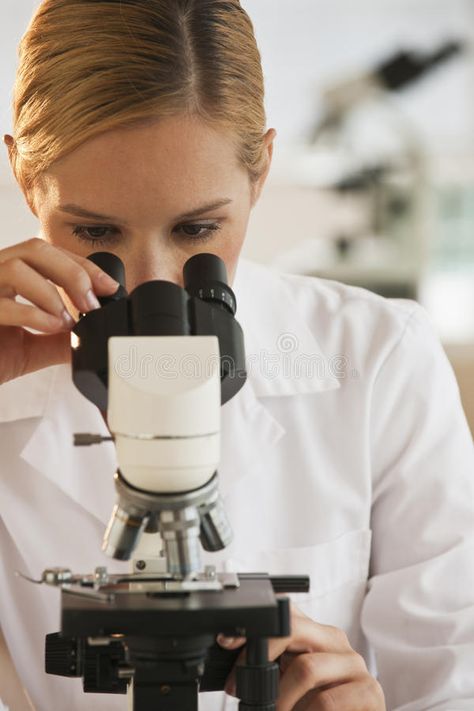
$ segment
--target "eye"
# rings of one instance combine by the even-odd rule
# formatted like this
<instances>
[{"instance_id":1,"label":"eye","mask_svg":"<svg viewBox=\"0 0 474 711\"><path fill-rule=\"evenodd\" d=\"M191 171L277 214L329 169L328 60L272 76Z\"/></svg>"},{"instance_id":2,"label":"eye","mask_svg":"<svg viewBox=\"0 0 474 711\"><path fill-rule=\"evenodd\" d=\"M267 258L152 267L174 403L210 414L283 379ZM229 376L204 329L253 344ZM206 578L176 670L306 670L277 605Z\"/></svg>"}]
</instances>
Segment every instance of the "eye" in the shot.
<instances>
[{"instance_id":1,"label":"eye","mask_svg":"<svg viewBox=\"0 0 474 711\"><path fill-rule=\"evenodd\" d=\"M217 223L198 223L194 224L185 224L176 226L173 231L180 233L190 241L204 241L212 237L214 233L221 229L221 225Z\"/></svg>"},{"instance_id":2,"label":"eye","mask_svg":"<svg viewBox=\"0 0 474 711\"><path fill-rule=\"evenodd\" d=\"M120 231L116 228L112 226L102 225L95 226L81 225L74 225L72 232L78 239L98 246L113 243L117 241L117 236ZM179 225L173 229L173 233L177 234L185 240L193 242L197 242L204 241L212 237L222 226L218 223L195 223Z\"/></svg>"},{"instance_id":3,"label":"eye","mask_svg":"<svg viewBox=\"0 0 474 711\"><path fill-rule=\"evenodd\" d=\"M97 226L75 225L72 233L79 238L78 239L91 243L94 245L100 245L116 241L116 236L118 232L116 228L109 226ZM111 234L106 238L104 234L109 233ZM109 236L114 235L113 237Z\"/></svg>"}]
</instances>

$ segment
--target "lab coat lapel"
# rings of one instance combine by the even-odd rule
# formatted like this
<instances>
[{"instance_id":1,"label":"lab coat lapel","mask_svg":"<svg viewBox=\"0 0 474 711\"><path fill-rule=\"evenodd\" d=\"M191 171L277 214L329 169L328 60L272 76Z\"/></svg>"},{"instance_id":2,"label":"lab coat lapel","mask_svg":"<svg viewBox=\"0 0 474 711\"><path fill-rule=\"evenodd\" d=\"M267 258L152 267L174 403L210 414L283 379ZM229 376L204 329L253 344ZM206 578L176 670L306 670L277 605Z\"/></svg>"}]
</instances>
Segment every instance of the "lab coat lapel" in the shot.
<instances>
[{"instance_id":1,"label":"lab coat lapel","mask_svg":"<svg viewBox=\"0 0 474 711\"><path fill-rule=\"evenodd\" d=\"M322 352L313 334L300 314L299 308L278 273L241 258L233 284L237 302L236 317L244 331L247 372L247 381L238 394L222 407L222 450L220 470L220 488L224 497L229 494L234 485L245 476L253 475L258 461L265 461L267 452L278 443L285 434L284 424L276 419L271 406L273 398L317 393L338 388L341 384L331 372L330 362Z\"/></svg>"},{"instance_id":2,"label":"lab coat lapel","mask_svg":"<svg viewBox=\"0 0 474 711\"><path fill-rule=\"evenodd\" d=\"M276 271L241 258L238 265L233 285L237 303L236 317L244 331L248 378L256 398L316 393L339 388L340 384L334 372L337 368L337 360L333 363L322 351L317 340L318 324L314 316L317 292L314 286L308 290L308 298L301 303L296 300L291 287L291 282ZM309 319L315 319L310 328Z\"/></svg>"},{"instance_id":3,"label":"lab coat lapel","mask_svg":"<svg viewBox=\"0 0 474 711\"><path fill-rule=\"evenodd\" d=\"M113 476L117 466L115 451L112 441L88 447L74 447L72 435L76 432L89 432L106 436L110 434L98 409L77 390L72 381L70 365L54 366L54 374L51 382L47 407L33 429L31 436L19 455L35 470L45 476L57 487L102 523L107 524L115 498Z\"/></svg>"},{"instance_id":4,"label":"lab coat lapel","mask_svg":"<svg viewBox=\"0 0 474 711\"><path fill-rule=\"evenodd\" d=\"M251 382L247 381L243 387L235 397L223 406L221 416L221 455L219 469L220 491L224 498L229 494L235 484L243 478L253 473L257 459L265 459L266 451L275 445L285 433L284 427L278 422L265 405L260 402L256 396Z\"/></svg>"}]
</instances>

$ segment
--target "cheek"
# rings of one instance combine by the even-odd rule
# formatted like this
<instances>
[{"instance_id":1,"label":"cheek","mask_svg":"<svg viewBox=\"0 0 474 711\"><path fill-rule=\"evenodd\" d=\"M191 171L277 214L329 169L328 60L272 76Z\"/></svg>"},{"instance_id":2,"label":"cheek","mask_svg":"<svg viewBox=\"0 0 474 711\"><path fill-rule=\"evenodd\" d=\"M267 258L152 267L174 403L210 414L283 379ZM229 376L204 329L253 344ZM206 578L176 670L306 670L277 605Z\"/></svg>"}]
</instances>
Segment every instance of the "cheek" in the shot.
<instances>
[{"instance_id":1,"label":"cheek","mask_svg":"<svg viewBox=\"0 0 474 711\"><path fill-rule=\"evenodd\" d=\"M225 263L229 282L232 285L239 258L241 252L245 241L250 214L250 207L237 215L230 217L217 236L208 241L204 241L196 244L181 245L176 256L179 262L181 270L187 260L195 254L204 253L209 253L214 254L222 259Z\"/></svg>"},{"instance_id":2,"label":"cheek","mask_svg":"<svg viewBox=\"0 0 474 711\"><path fill-rule=\"evenodd\" d=\"M232 284L239 257L245 241L250 215L250 207L241 217L241 219L235 223L235 229L231 229L228 237L224 237L222 241L219 245L219 250L215 249L215 253L222 258L226 265L230 284Z\"/></svg>"},{"instance_id":3,"label":"cheek","mask_svg":"<svg viewBox=\"0 0 474 711\"><path fill-rule=\"evenodd\" d=\"M86 244L82 245L73 235L68 233L68 228L60 229L56 228L52 229L47 226L42 225L39 236L54 247L60 248L78 256L85 257L92 251Z\"/></svg>"},{"instance_id":4,"label":"cheek","mask_svg":"<svg viewBox=\"0 0 474 711\"><path fill-rule=\"evenodd\" d=\"M220 253L216 252L223 260L226 266L229 284L232 285L233 283L239 257L242 247L244 239L242 239L239 244L233 243L229 245Z\"/></svg>"}]
</instances>

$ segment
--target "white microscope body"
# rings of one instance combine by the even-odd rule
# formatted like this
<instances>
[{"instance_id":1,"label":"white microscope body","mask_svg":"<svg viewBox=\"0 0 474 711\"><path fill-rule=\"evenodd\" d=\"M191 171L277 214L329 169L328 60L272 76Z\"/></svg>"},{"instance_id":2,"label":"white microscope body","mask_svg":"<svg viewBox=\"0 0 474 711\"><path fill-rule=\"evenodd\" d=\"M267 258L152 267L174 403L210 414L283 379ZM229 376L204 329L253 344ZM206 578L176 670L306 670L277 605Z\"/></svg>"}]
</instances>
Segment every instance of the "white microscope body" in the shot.
<instances>
[{"instance_id":1,"label":"white microscope body","mask_svg":"<svg viewBox=\"0 0 474 711\"><path fill-rule=\"evenodd\" d=\"M208 550L215 550L229 544L231 535L217 491L216 472L220 454L220 419L221 397L219 344L216 336L131 336L109 338L109 385L108 424L115 441L119 470L116 479L119 497L106 532L103 549L109 556L123 560L131 558L143 531L160 532L169 571L175 577L192 577L200 572L200 543ZM212 542L206 539L206 530L211 533Z\"/></svg>"},{"instance_id":2,"label":"white microscope body","mask_svg":"<svg viewBox=\"0 0 474 711\"><path fill-rule=\"evenodd\" d=\"M220 411L221 405L218 340L216 336L152 336L148 337L112 337L109 341L109 391L108 424L113 434L121 473L130 485L138 489L161 494L186 492L204 486L212 477L218 467L220 448Z\"/></svg>"}]
</instances>

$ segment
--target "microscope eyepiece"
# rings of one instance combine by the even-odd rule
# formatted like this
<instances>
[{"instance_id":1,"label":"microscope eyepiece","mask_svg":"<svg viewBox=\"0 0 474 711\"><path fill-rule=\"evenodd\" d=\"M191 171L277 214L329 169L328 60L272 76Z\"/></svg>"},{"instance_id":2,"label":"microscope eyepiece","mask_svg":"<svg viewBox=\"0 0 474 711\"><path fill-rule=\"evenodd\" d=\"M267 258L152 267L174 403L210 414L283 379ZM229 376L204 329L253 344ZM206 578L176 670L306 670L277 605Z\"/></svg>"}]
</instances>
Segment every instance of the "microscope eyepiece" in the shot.
<instances>
[{"instance_id":1,"label":"microscope eyepiece","mask_svg":"<svg viewBox=\"0 0 474 711\"><path fill-rule=\"evenodd\" d=\"M226 267L224 262L216 255L208 253L201 253L193 256L185 263L183 271L185 286L186 288L195 286L210 281L215 281L227 284L228 280Z\"/></svg>"},{"instance_id":2,"label":"microscope eyepiece","mask_svg":"<svg viewBox=\"0 0 474 711\"><path fill-rule=\"evenodd\" d=\"M121 285L125 288L125 268L121 259L115 254L108 252L97 252L90 254L87 258L98 266Z\"/></svg>"},{"instance_id":3,"label":"microscope eyepiece","mask_svg":"<svg viewBox=\"0 0 474 711\"><path fill-rule=\"evenodd\" d=\"M110 296L103 297L99 297L100 305L104 306L111 302L124 298L128 296L125 286L126 282L125 275L125 268L121 259L114 254L107 252L97 252L87 256L87 258L99 267L112 278L121 285L116 292Z\"/></svg>"},{"instance_id":4,"label":"microscope eyepiece","mask_svg":"<svg viewBox=\"0 0 474 711\"><path fill-rule=\"evenodd\" d=\"M202 253L193 256L186 262L183 269L184 285L187 292L192 296L197 297L205 301L216 302L220 304L234 315L236 311L236 299L234 294L228 283L227 273L225 263L217 255L206 253Z\"/></svg>"}]
</instances>

